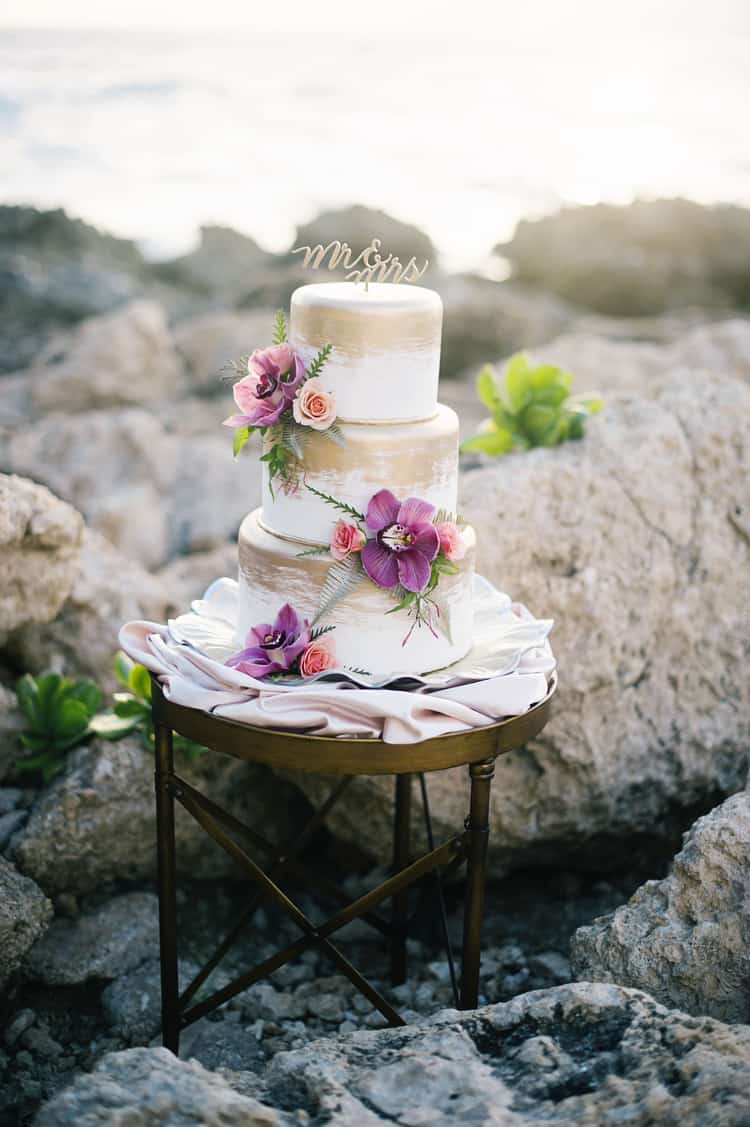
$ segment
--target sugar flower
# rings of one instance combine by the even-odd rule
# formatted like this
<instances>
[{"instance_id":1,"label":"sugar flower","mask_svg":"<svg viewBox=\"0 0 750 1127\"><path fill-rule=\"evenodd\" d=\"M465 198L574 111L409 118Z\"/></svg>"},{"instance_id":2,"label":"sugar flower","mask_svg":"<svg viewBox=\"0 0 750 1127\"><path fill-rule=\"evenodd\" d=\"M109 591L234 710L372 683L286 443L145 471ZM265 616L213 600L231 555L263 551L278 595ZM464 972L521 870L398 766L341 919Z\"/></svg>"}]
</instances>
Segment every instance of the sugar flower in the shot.
<instances>
[{"instance_id":1,"label":"sugar flower","mask_svg":"<svg viewBox=\"0 0 750 1127\"><path fill-rule=\"evenodd\" d=\"M248 426L266 427L276 423L284 410L288 407L305 376L304 364L299 356L285 343L263 350L255 350L248 360L248 374L234 385L233 394L240 413L229 417L224 424L231 427Z\"/></svg>"},{"instance_id":2,"label":"sugar flower","mask_svg":"<svg viewBox=\"0 0 750 1127\"><path fill-rule=\"evenodd\" d=\"M311 377L298 390L292 403L293 417L298 424L310 427L317 430L327 430L335 420L336 412L333 394L324 388L321 380L317 377Z\"/></svg>"},{"instance_id":3,"label":"sugar flower","mask_svg":"<svg viewBox=\"0 0 750 1127\"><path fill-rule=\"evenodd\" d=\"M355 525L339 519L334 527L331 538L330 549L331 554L334 559L340 561L346 558L354 552L360 551L366 543L365 533Z\"/></svg>"},{"instance_id":4,"label":"sugar flower","mask_svg":"<svg viewBox=\"0 0 750 1127\"><path fill-rule=\"evenodd\" d=\"M417 593L425 589L430 577L431 563L440 548L438 533L431 521L435 510L430 502L410 497L401 503L389 490L384 489L375 494L370 500L366 513L366 527L377 535L362 549L362 563L365 571L372 581L384 588L392 588L400 584L408 590Z\"/></svg>"},{"instance_id":5,"label":"sugar flower","mask_svg":"<svg viewBox=\"0 0 750 1127\"><path fill-rule=\"evenodd\" d=\"M289 604L285 604L279 611L273 624L261 624L251 628L246 638L246 648L229 658L225 664L255 678L262 678L274 673L290 670L310 642L310 630L307 620L301 622L299 616Z\"/></svg>"},{"instance_id":6,"label":"sugar flower","mask_svg":"<svg viewBox=\"0 0 750 1127\"><path fill-rule=\"evenodd\" d=\"M460 530L454 522L448 521L438 521L435 525L439 538L440 548L448 560L454 562L462 560L466 553L466 547Z\"/></svg>"},{"instance_id":7,"label":"sugar flower","mask_svg":"<svg viewBox=\"0 0 750 1127\"><path fill-rule=\"evenodd\" d=\"M309 677L335 668L336 662L336 656L333 640L326 635L310 642L301 655L299 663L299 671L303 677Z\"/></svg>"}]
</instances>

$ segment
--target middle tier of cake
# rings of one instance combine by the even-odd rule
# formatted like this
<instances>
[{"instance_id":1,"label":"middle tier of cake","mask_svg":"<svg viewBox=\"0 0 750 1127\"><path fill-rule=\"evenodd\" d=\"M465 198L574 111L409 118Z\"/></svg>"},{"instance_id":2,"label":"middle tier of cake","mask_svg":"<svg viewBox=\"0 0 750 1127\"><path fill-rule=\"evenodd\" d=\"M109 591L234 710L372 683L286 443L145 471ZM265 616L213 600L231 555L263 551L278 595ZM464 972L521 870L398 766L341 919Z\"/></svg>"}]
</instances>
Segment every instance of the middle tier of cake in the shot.
<instances>
[{"instance_id":1,"label":"middle tier of cake","mask_svg":"<svg viewBox=\"0 0 750 1127\"><path fill-rule=\"evenodd\" d=\"M261 524L268 530L290 538L313 543L329 543L332 526L338 515L327 502L309 490L309 486L364 513L371 497L385 487L401 499L411 496L419 497L452 514L456 511L458 467L458 419L454 411L439 404L436 415L424 421L391 424L369 423L340 423L344 445L337 445L322 433L314 431L307 435L304 450L304 474L295 491L286 492L277 486L270 490L267 466L263 463Z\"/></svg>"}]
</instances>

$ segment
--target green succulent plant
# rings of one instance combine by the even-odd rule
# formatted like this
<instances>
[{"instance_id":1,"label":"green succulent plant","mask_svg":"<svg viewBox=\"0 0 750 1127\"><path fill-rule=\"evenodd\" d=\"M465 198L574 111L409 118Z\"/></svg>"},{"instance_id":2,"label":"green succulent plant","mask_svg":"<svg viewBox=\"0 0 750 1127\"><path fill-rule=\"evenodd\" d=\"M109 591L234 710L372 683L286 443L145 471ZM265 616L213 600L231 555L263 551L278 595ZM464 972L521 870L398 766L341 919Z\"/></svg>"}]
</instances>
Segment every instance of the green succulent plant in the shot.
<instances>
[{"instance_id":1,"label":"green succulent plant","mask_svg":"<svg viewBox=\"0 0 750 1127\"><path fill-rule=\"evenodd\" d=\"M116 677L127 691L115 693L113 699L113 721L117 721L129 732L136 730L141 731L147 747L153 748L154 739L151 711L151 680L149 672L143 665L133 662L123 651L118 651L114 656L113 666ZM175 732L173 739L174 750L189 759L194 759L202 750L201 746Z\"/></svg>"},{"instance_id":2,"label":"green succulent plant","mask_svg":"<svg viewBox=\"0 0 750 1127\"><path fill-rule=\"evenodd\" d=\"M494 455L504 454L514 449L556 445L567 440L583 438L586 419L601 409L603 400L597 395L571 396L572 373L550 364L533 366L524 353L517 353L508 360L500 380L491 365L484 366L477 376L476 389L480 400L492 413L482 424L478 433L461 444L461 451L479 451Z\"/></svg>"},{"instance_id":3,"label":"green succulent plant","mask_svg":"<svg viewBox=\"0 0 750 1127\"><path fill-rule=\"evenodd\" d=\"M37 677L27 674L16 682L16 695L19 707L27 723L27 727L20 735L21 742L29 753L16 760L16 769L23 772L39 771L46 783L61 769L66 752L87 740L93 733L91 722L102 701L101 692L92 680L73 680L56 673L48 673Z\"/></svg>"},{"instance_id":4,"label":"green succulent plant","mask_svg":"<svg viewBox=\"0 0 750 1127\"><path fill-rule=\"evenodd\" d=\"M40 676L24 675L16 682L16 698L27 725L20 735L20 741L28 753L18 758L15 764L17 772L38 772L46 785L62 768L68 752L95 736L111 740L118 740L135 731L140 731L147 746L153 747L153 728L151 716L151 683L149 674L144 666L133 662L119 651L113 660L116 677L127 691L114 694L114 702L111 711L100 711L103 696L96 684L88 679L70 679L55 673L47 673ZM201 751L200 746L176 734L174 741L175 749L191 759Z\"/></svg>"}]
</instances>

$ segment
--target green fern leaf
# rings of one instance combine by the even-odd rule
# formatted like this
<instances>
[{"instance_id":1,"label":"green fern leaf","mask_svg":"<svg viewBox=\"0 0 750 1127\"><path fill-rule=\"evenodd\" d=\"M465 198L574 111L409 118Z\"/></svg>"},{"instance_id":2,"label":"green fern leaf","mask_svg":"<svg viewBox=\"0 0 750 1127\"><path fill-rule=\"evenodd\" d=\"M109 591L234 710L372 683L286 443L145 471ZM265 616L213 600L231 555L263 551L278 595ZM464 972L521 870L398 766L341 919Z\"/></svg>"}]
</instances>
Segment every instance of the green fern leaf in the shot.
<instances>
[{"instance_id":1,"label":"green fern leaf","mask_svg":"<svg viewBox=\"0 0 750 1127\"><path fill-rule=\"evenodd\" d=\"M274 326L272 339L274 344L279 344L287 342L287 318L284 310L280 309L276 311L274 322Z\"/></svg>"},{"instance_id":2,"label":"green fern leaf","mask_svg":"<svg viewBox=\"0 0 750 1127\"><path fill-rule=\"evenodd\" d=\"M329 357L333 347L330 343L323 346L311 363L307 371L307 378L315 378L319 376Z\"/></svg>"},{"instance_id":3,"label":"green fern leaf","mask_svg":"<svg viewBox=\"0 0 750 1127\"><path fill-rule=\"evenodd\" d=\"M314 627L319 620L329 614L336 605L350 594L364 578L364 572L358 555L348 557L344 560L335 562L329 570L322 588L317 612L311 623Z\"/></svg>"}]
</instances>

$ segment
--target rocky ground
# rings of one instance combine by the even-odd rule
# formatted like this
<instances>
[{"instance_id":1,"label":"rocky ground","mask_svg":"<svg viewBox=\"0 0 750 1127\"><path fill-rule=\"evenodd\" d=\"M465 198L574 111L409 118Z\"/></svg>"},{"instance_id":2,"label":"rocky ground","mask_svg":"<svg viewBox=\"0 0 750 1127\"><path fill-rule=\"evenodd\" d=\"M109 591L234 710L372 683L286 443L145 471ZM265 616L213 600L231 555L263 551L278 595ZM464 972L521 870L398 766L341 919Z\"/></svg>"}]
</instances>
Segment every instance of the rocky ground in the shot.
<instances>
[{"instance_id":1,"label":"rocky ground","mask_svg":"<svg viewBox=\"0 0 750 1127\"><path fill-rule=\"evenodd\" d=\"M327 960L312 952L186 1031L181 1063L153 1045L158 1019L151 754L139 736L76 747L50 783L16 769L22 720L12 688L18 673L51 669L93 676L107 693L116 687L111 662L120 623L134 617L163 621L235 566L234 535L259 493L254 450L234 464L221 423L230 405L219 371L229 359L267 341L273 310L301 279L298 262L272 258L234 231L206 228L199 249L174 263L151 265L130 245L56 213L0 207L0 370L0 839L0 1124L222 1124L515 1123L746 1124L750 1116L748 972L750 885L747 768L750 748L747 577L750 572L750 326L746 212L665 202L629 209L594 209L522 226L504 253L515 274L501 285L476 276L433 276L446 305L442 399L457 409L469 434L483 415L472 388L476 366L521 346L574 371L578 390L600 389L607 403L582 442L498 458L463 460L461 509L477 528L482 572L557 624L552 638L562 677L553 718L540 739L496 765L480 1011L457 1016L434 914L424 913L410 945L408 985L390 989L383 943L357 923L341 943L411 1021L406 1030L388 1031ZM314 844L312 868L345 882L352 897L383 877L372 864L388 855L393 792L388 780L359 780ZM181 914L191 933L181 953L184 980L213 948L246 894L230 862L184 817L178 822ZM283 838L323 795L325 783L200 756L180 767L192 782L243 820L272 822ZM389 245L430 249L421 233L356 207L299 233L303 242L341 231L355 243L375 225ZM295 936L292 926L264 907L253 930L217 974L218 983ZM466 813L466 783L460 771L429 779L436 834L452 832ZM460 938L460 885L447 890L451 935ZM689 213L690 240L678 237Z\"/></svg>"}]
</instances>

